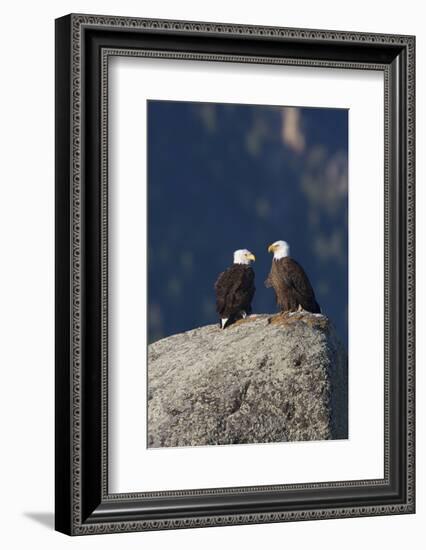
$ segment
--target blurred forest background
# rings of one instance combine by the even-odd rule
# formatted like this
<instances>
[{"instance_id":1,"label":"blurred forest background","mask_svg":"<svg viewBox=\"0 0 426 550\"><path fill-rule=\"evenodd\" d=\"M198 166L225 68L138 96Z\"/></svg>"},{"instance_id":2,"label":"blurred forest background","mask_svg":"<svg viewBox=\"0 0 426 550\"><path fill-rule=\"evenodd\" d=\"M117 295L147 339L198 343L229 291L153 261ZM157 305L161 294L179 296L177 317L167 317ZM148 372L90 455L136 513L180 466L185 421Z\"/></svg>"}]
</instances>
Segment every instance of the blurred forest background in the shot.
<instances>
[{"instance_id":1,"label":"blurred forest background","mask_svg":"<svg viewBox=\"0 0 426 550\"><path fill-rule=\"evenodd\" d=\"M214 284L218 274L231 264L234 250L245 247L255 254L256 293L253 304L253 313L275 313L276 307L273 290L264 288L264 281L269 273L272 257L267 251L268 245L277 240L286 240L290 245L291 256L299 262L308 274L323 312L330 317L347 348L348 338L348 111L343 109L279 107L226 104L161 101L149 100L148 105L148 330L149 342L196 327L216 322Z\"/></svg>"}]
</instances>

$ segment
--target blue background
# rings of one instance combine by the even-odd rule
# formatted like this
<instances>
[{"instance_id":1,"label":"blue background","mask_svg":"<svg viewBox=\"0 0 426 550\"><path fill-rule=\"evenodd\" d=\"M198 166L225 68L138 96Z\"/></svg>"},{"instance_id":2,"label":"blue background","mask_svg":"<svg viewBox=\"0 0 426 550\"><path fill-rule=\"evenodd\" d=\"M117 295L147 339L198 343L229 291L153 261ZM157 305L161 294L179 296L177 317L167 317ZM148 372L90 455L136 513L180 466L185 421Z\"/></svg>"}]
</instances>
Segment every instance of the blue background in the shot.
<instances>
[{"instance_id":1,"label":"blue background","mask_svg":"<svg viewBox=\"0 0 426 550\"><path fill-rule=\"evenodd\" d=\"M343 109L297 108L225 104L159 101L150 100L148 104L148 328L150 342L172 334L216 322L214 284L218 274L231 264L234 250L245 247L255 254L256 291L252 312L276 312L273 290L264 288L264 281L269 273L272 257L267 251L268 245L277 240L286 240L290 245L291 256L299 262L308 274L323 312L332 320L343 342L347 347L348 275L348 194L347 190L348 112Z\"/></svg>"}]
</instances>

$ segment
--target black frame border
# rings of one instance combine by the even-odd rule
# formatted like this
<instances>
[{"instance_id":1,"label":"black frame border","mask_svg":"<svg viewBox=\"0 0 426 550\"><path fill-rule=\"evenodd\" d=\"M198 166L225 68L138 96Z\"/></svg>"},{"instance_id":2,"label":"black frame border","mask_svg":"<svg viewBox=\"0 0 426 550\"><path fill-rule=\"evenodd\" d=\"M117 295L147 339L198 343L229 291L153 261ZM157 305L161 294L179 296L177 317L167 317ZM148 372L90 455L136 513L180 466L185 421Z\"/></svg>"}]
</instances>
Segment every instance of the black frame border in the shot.
<instances>
[{"instance_id":1,"label":"black frame border","mask_svg":"<svg viewBox=\"0 0 426 550\"><path fill-rule=\"evenodd\" d=\"M56 471L55 476L56 530L72 535L347 517L411 513L415 512L414 487L414 266L415 37L407 36L160 20L72 14L56 20L56 163L56 316L55 439ZM385 304L385 475L383 480L344 481L340 482L149 493L108 494L107 481L107 312L107 189L108 57L120 55L236 62L289 64L384 71L385 80Z\"/></svg>"}]
</instances>

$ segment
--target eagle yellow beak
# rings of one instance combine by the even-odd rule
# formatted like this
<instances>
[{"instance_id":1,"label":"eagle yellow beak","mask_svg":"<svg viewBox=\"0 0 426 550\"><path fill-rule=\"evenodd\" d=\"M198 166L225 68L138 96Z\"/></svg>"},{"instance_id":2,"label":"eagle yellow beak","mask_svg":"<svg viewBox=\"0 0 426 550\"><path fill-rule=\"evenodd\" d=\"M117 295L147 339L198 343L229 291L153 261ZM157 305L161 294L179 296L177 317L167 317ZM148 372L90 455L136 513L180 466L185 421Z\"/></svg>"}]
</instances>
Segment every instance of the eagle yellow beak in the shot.
<instances>
[{"instance_id":1,"label":"eagle yellow beak","mask_svg":"<svg viewBox=\"0 0 426 550\"><path fill-rule=\"evenodd\" d=\"M268 252L270 253L274 252L275 248L275 247L272 243L268 248Z\"/></svg>"},{"instance_id":2,"label":"eagle yellow beak","mask_svg":"<svg viewBox=\"0 0 426 550\"><path fill-rule=\"evenodd\" d=\"M251 253L246 257L250 260L255 261L256 259L254 254Z\"/></svg>"}]
</instances>

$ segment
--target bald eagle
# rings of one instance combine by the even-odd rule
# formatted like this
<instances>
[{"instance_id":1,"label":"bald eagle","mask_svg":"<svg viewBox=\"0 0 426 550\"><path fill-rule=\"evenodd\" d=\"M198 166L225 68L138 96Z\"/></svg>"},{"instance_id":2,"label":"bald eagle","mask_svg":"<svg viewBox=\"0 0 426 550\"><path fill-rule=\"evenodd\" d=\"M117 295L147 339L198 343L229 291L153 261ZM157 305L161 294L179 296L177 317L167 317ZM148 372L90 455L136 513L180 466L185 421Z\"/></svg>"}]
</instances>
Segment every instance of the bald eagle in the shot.
<instances>
[{"instance_id":1,"label":"bald eagle","mask_svg":"<svg viewBox=\"0 0 426 550\"><path fill-rule=\"evenodd\" d=\"M278 307L281 312L292 311L296 311L302 309L314 313L321 313L320 307L316 300L314 292L309 280L302 267L294 260L290 256L289 245L284 241L277 241L269 246L268 252L274 253L271 269L268 277L265 282L265 286L274 288Z\"/></svg>"},{"instance_id":2,"label":"bald eagle","mask_svg":"<svg viewBox=\"0 0 426 550\"><path fill-rule=\"evenodd\" d=\"M216 310L220 317L220 327L224 329L232 324L236 321L249 315L252 311L251 304L255 291L254 278L255 280L254 270L250 266L250 262L255 261L255 257L249 250L243 249L234 252L234 264L219 275L215 284L216 300Z\"/></svg>"}]
</instances>

